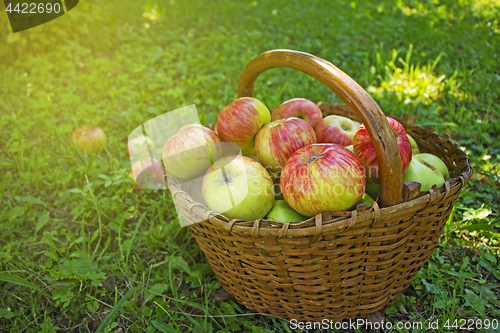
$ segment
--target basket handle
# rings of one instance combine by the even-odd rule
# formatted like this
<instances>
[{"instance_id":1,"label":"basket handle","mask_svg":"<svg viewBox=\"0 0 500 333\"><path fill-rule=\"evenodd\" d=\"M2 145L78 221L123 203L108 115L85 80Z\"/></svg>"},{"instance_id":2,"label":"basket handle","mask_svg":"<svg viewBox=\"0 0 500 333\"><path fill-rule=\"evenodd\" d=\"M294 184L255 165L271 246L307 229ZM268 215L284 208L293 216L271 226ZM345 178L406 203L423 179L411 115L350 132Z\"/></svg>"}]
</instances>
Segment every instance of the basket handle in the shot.
<instances>
[{"instance_id":1,"label":"basket handle","mask_svg":"<svg viewBox=\"0 0 500 333\"><path fill-rule=\"evenodd\" d=\"M379 163L379 173L381 186L380 195L380 206L387 207L402 202L403 182L402 164L397 144L392 130L384 114L378 105L364 89L350 77L331 63L320 58L304 52L282 49L266 51L250 61L242 72L238 86L238 97L252 97L254 84L257 77L266 70L278 67L286 67L299 70L315 78L329 88L347 104L357 115L366 127L374 145Z\"/></svg>"}]
</instances>

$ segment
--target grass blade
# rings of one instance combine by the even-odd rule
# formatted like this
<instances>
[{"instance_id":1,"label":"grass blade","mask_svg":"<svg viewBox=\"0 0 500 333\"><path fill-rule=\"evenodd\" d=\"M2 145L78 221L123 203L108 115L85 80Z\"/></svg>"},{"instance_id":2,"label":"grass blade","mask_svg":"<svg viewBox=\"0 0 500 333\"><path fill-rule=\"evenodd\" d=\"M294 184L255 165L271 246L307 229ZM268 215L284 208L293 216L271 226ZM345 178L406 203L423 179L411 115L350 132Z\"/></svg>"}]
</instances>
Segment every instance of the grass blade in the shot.
<instances>
[{"instance_id":1,"label":"grass blade","mask_svg":"<svg viewBox=\"0 0 500 333\"><path fill-rule=\"evenodd\" d=\"M101 324L98 328L96 332L102 332L116 316L117 312L128 299L129 297L139 290L143 288L138 286L131 289L125 294L121 300L117 302L113 308L104 319Z\"/></svg>"},{"instance_id":2,"label":"grass blade","mask_svg":"<svg viewBox=\"0 0 500 333\"><path fill-rule=\"evenodd\" d=\"M26 280L14 275L8 274L0 273L0 281L6 282L8 283L12 283L24 286L38 291L42 291L42 289L38 286Z\"/></svg>"}]
</instances>

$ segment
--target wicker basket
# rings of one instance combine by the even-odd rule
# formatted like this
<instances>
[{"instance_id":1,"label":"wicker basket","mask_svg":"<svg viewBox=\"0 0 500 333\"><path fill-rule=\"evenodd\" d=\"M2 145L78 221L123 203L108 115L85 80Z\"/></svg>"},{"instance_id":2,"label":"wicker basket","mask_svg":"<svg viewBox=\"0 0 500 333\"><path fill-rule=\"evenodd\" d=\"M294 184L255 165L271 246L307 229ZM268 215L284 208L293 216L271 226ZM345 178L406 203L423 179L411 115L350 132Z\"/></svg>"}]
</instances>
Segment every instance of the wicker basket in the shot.
<instances>
[{"instance_id":1,"label":"wicker basket","mask_svg":"<svg viewBox=\"0 0 500 333\"><path fill-rule=\"evenodd\" d=\"M363 318L394 303L396 299L410 284L417 271L424 265L433 251L456 200L472 173L471 161L458 146L447 137L413 124L413 117L396 118L416 140L421 151L433 153L444 160L452 178L440 187L422 193L418 183L403 183L399 151L384 114L370 96L348 76L329 62L308 54L289 50L273 50L260 55L248 64L240 78L238 96L251 96L255 80L262 71L276 67L288 67L300 70L314 77L334 91L346 104L319 104L324 115L337 114L361 121L366 125L375 144L381 167L381 191L378 201L372 208L338 212L325 212L301 223L287 223L277 226L264 219L255 221L232 220L211 211L180 190L179 184L173 177L168 179L170 190L187 221L204 221L190 226L192 234L205 254L218 279L226 290L245 306L264 315L307 321L320 321L324 319L339 321L358 317Z\"/></svg>"}]
</instances>

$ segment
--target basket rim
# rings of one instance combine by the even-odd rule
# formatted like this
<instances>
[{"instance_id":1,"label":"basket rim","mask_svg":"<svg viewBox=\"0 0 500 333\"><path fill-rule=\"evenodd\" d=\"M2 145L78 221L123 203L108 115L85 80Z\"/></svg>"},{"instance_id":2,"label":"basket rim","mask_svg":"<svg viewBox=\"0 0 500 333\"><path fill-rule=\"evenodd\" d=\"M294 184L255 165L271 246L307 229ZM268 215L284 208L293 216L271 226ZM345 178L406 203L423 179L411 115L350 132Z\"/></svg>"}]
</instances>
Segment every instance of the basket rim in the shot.
<instances>
[{"instance_id":1,"label":"basket rim","mask_svg":"<svg viewBox=\"0 0 500 333\"><path fill-rule=\"evenodd\" d=\"M458 177L449 179L439 187L434 186L427 191L423 192L417 197L388 207L380 208L376 201L372 207L368 209L363 208L350 211L341 211L323 212L302 222L279 222L268 220L264 218L253 221L248 221L240 219L230 219L219 213L212 211L202 204L194 201L190 195L180 189L180 183L175 177L167 174L168 187L175 200L184 200L188 205L189 212L203 218L201 222L194 223L208 223L229 233L257 237L274 237L281 238L292 237L317 236L327 232L344 232L354 225L365 224L367 228L386 215L401 214L407 214L409 210L419 211L423 210L434 202L438 202L460 191L470 179L473 172L472 161L448 135L439 135L432 129L427 129L419 125L409 124L402 119L391 115L385 114L395 119L404 126L425 132L434 140L440 142L447 142L454 147L453 155L458 153L465 162ZM346 107L344 103L327 103L319 102L317 106L334 107Z\"/></svg>"}]
</instances>

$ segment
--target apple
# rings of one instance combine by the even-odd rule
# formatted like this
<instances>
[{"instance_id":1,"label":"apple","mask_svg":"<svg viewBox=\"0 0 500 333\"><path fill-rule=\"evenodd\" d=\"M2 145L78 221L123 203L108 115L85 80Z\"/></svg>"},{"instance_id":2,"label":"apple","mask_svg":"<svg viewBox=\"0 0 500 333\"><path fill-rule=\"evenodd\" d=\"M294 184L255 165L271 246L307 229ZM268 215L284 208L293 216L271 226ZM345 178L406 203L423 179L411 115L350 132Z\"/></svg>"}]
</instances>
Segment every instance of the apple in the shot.
<instances>
[{"instance_id":1,"label":"apple","mask_svg":"<svg viewBox=\"0 0 500 333\"><path fill-rule=\"evenodd\" d=\"M271 121L271 116L267 107L260 100L250 97L242 97L235 100L220 112L216 125L216 129L220 139L224 142L230 142L238 145L241 149L243 154L250 154L254 146L254 139L260 129Z\"/></svg>"},{"instance_id":2,"label":"apple","mask_svg":"<svg viewBox=\"0 0 500 333\"><path fill-rule=\"evenodd\" d=\"M214 161L223 156L223 146L218 136L211 130L201 125L193 125L187 127L181 128L179 132L168 139L163 148L162 157L166 171L180 180L187 180L202 176Z\"/></svg>"},{"instance_id":3,"label":"apple","mask_svg":"<svg viewBox=\"0 0 500 333\"><path fill-rule=\"evenodd\" d=\"M190 129L190 128L202 126L203 127L205 127L199 124L188 124L183 126L177 130L176 134L182 133Z\"/></svg>"},{"instance_id":4,"label":"apple","mask_svg":"<svg viewBox=\"0 0 500 333\"><path fill-rule=\"evenodd\" d=\"M362 164L354 154L344 147L336 144L313 144L298 150L292 154L285 165L280 178L280 183L284 198L290 206L299 213L305 216L310 217L322 212L329 211L346 210L353 206L362 196L365 190L366 178Z\"/></svg>"},{"instance_id":5,"label":"apple","mask_svg":"<svg viewBox=\"0 0 500 333\"><path fill-rule=\"evenodd\" d=\"M350 145L345 147L346 148L352 152L354 152L354 150L353 145Z\"/></svg>"},{"instance_id":6,"label":"apple","mask_svg":"<svg viewBox=\"0 0 500 333\"><path fill-rule=\"evenodd\" d=\"M295 98L290 100L286 101L280 105L272 112L271 119L273 121L286 118L293 117L299 118L304 120L314 129L321 121L323 119L321 110L315 103L309 100L302 98Z\"/></svg>"},{"instance_id":7,"label":"apple","mask_svg":"<svg viewBox=\"0 0 500 333\"><path fill-rule=\"evenodd\" d=\"M407 136L410 142L412 151L412 155L415 155L420 153L418 146L416 142L413 137L411 137L408 133Z\"/></svg>"},{"instance_id":8,"label":"apple","mask_svg":"<svg viewBox=\"0 0 500 333\"><path fill-rule=\"evenodd\" d=\"M414 158L416 158L421 161L424 161L430 164L438 170L443 176L445 180L449 180L450 178L449 171L445 163L438 157L432 154L428 153L421 153L414 156Z\"/></svg>"},{"instance_id":9,"label":"apple","mask_svg":"<svg viewBox=\"0 0 500 333\"><path fill-rule=\"evenodd\" d=\"M360 125L352 120L348 118L336 115L326 116L316 127L315 130L316 138L318 143L333 143L338 144L344 146L348 146L352 145L352 140L355 132Z\"/></svg>"},{"instance_id":10,"label":"apple","mask_svg":"<svg viewBox=\"0 0 500 333\"><path fill-rule=\"evenodd\" d=\"M266 169L272 172L277 172L281 171L289 157L297 150L308 145L316 143L316 139L314 131L304 120L292 117L274 121L261 128L255 139L255 147L258 160L264 165Z\"/></svg>"},{"instance_id":11,"label":"apple","mask_svg":"<svg viewBox=\"0 0 500 333\"><path fill-rule=\"evenodd\" d=\"M147 157L148 158L142 158L138 160L132 165L132 169L126 175L134 181L132 187L136 189L162 189L166 187L164 176L163 168L160 162L156 159Z\"/></svg>"},{"instance_id":12,"label":"apple","mask_svg":"<svg viewBox=\"0 0 500 333\"><path fill-rule=\"evenodd\" d=\"M430 189L433 185L440 186L444 184L445 180L443 176L435 167L423 160L416 158L412 159L407 171L406 172L403 177L403 182L417 182L421 184L421 191L426 191Z\"/></svg>"},{"instance_id":13,"label":"apple","mask_svg":"<svg viewBox=\"0 0 500 333\"><path fill-rule=\"evenodd\" d=\"M375 183L368 180L367 181L365 191L369 196L373 198L377 198L380 193L380 185L379 183Z\"/></svg>"},{"instance_id":14,"label":"apple","mask_svg":"<svg viewBox=\"0 0 500 333\"><path fill-rule=\"evenodd\" d=\"M152 147L154 142L147 137L143 135L141 135L128 141L127 150L128 153L130 157L137 158L141 158L150 156L149 152L149 148L153 149Z\"/></svg>"},{"instance_id":15,"label":"apple","mask_svg":"<svg viewBox=\"0 0 500 333\"><path fill-rule=\"evenodd\" d=\"M354 153L359 159L365 168L365 170L367 177L370 181L378 183L379 181L379 176L378 172L379 167L378 158L376 154L375 148L364 124L361 124L354 135L353 140ZM402 161L403 173L406 171L412 158L411 145L404 128L401 124L392 118L387 117L389 124L393 131L399 148L400 156Z\"/></svg>"},{"instance_id":16,"label":"apple","mask_svg":"<svg viewBox=\"0 0 500 333\"><path fill-rule=\"evenodd\" d=\"M251 221L264 218L274 205L275 199L273 187L273 182L270 176L263 166L252 158L240 155L230 155L222 158L215 162L207 171L203 179L202 188L202 193L205 201L208 208L225 216L232 219L240 219Z\"/></svg>"},{"instance_id":17,"label":"apple","mask_svg":"<svg viewBox=\"0 0 500 333\"><path fill-rule=\"evenodd\" d=\"M308 218L298 213L289 206L285 200L276 200L271 210L267 215L266 219L277 222L284 222L282 223L291 222L298 222L306 220Z\"/></svg>"},{"instance_id":18,"label":"apple","mask_svg":"<svg viewBox=\"0 0 500 333\"><path fill-rule=\"evenodd\" d=\"M78 128L74 130L71 137L73 142L75 146L79 147L83 151L90 153L98 153L105 146L107 142L107 138L105 133L98 126L83 126Z\"/></svg>"}]
</instances>

